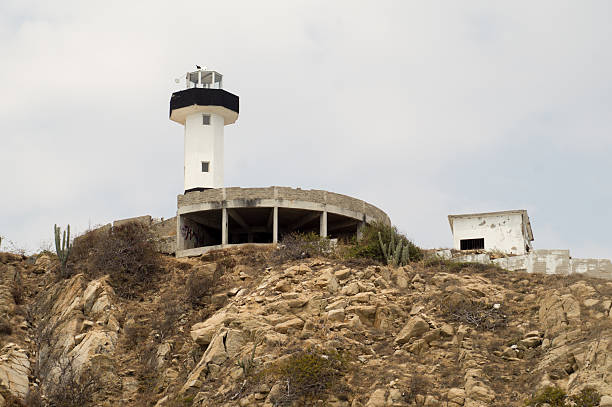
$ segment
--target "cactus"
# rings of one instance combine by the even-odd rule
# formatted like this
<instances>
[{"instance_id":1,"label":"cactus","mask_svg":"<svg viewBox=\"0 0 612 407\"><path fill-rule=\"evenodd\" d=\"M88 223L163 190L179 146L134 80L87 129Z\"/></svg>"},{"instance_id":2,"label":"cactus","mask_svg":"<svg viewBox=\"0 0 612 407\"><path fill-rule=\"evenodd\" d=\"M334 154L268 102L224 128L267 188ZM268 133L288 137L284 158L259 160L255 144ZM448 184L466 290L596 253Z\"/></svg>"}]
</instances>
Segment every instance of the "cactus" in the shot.
<instances>
[{"instance_id":1,"label":"cactus","mask_svg":"<svg viewBox=\"0 0 612 407\"><path fill-rule=\"evenodd\" d=\"M247 377L255 365L254 361L256 349L259 343L255 342L250 357L246 357L241 360L238 360L236 364L237 366L241 367L243 374L243 376Z\"/></svg>"},{"instance_id":2,"label":"cactus","mask_svg":"<svg viewBox=\"0 0 612 407\"><path fill-rule=\"evenodd\" d=\"M394 267L401 266L408 264L409 258L409 250L408 243L404 243L403 239L398 239L397 245L395 242L394 233L391 233L391 239L388 245L383 242L382 236L380 232L378 232L379 242L386 264L394 266Z\"/></svg>"},{"instance_id":3,"label":"cactus","mask_svg":"<svg viewBox=\"0 0 612 407\"><path fill-rule=\"evenodd\" d=\"M56 225L54 226L55 242L56 252L61 265L62 271L66 271L66 265L72 246L70 243L70 225L67 226L67 230L64 231L62 241L60 247L60 237L61 229Z\"/></svg>"}]
</instances>

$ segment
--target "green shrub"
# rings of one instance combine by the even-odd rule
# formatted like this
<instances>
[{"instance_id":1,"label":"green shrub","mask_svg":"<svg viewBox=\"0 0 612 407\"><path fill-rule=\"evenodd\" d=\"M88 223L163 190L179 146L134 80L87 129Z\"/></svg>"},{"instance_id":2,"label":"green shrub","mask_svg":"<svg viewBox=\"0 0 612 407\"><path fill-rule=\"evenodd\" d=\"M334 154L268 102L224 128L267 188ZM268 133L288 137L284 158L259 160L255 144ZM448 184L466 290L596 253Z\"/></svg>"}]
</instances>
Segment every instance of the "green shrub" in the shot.
<instances>
[{"instance_id":1,"label":"green shrub","mask_svg":"<svg viewBox=\"0 0 612 407\"><path fill-rule=\"evenodd\" d=\"M311 348L291 355L277 364L263 372L272 377L275 382L281 384L283 390L273 402L278 406L286 406L291 405L295 402L307 403L316 398L320 398L323 393L338 390L340 378L346 373L348 363L345 356L338 352L319 351Z\"/></svg>"},{"instance_id":2,"label":"green shrub","mask_svg":"<svg viewBox=\"0 0 612 407\"><path fill-rule=\"evenodd\" d=\"M468 269L474 269L478 271L483 271L491 269L500 269L497 265L491 264L487 264L471 262L461 262L437 258L429 258L424 261L424 266L429 268L432 267L438 267L447 271L451 273L459 273L463 270Z\"/></svg>"},{"instance_id":3,"label":"green shrub","mask_svg":"<svg viewBox=\"0 0 612 407\"><path fill-rule=\"evenodd\" d=\"M585 387L581 392L574 396L570 396L570 400L574 403L576 407L592 407L599 406L601 399L601 395L594 388L590 387Z\"/></svg>"},{"instance_id":4,"label":"green shrub","mask_svg":"<svg viewBox=\"0 0 612 407\"><path fill-rule=\"evenodd\" d=\"M541 406L545 403L549 404L552 407L566 407L567 395L563 390L558 387L552 386L546 386L540 390L537 394L525 402L525 406L533 407L537 407Z\"/></svg>"},{"instance_id":5,"label":"green shrub","mask_svg":"<svg viewBox=\"0 0 612 407\"><path fill-rule=\"evenodd\" d=\"M381 241L388 248L393 241L395 248L399 243L402 247L407 247L408 257L409 261L417 261L423 259L423 253L420 248L413 243L404 235L398 232L397 228L394 226L385 225L381 223L373 223L375 224L366 225L363 229L361 240L355 240L348 246L346 255L350 258L364 258L371 259L387 264L387 259L384 254L381 245Z\"/></svg>"},{"instance_id":6,"label":"green shrub","mask_svg":"<svg viewBox=\"0 0 612 407\"><path fill-rule=\"evenodd\" d=\"M525 406L534 407L538 407L543 405L546 403L551 407L594 407L599 405L602 396L593 387L585 387L581 392L576 395L568 397L565 391L555 386L547 386L542 389L534 396L529 399L525 402Z\"/></svg>"}]
</instances>

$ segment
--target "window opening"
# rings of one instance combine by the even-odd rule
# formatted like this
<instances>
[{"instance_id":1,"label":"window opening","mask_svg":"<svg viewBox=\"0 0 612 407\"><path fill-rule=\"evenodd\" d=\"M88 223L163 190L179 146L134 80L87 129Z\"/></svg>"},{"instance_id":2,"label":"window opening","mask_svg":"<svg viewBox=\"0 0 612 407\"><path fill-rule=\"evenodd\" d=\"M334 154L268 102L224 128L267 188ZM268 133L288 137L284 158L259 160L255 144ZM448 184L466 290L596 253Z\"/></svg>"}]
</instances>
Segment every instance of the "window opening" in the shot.
<instances>
[{"instance_id":1,"label":"window opening","mask_svg":"<svg viewBox=\"0 0 612 407\"><path fill-rule=\"evenodd\" d=\"M460 249L463 250L469 250L484 249L484 238L479 238L475 239L464 239L460 240Z\"/></svg>"},{"instance_id":2,"label":"window opening","mask_svg":"<svg viewBox=\"0 0 612 407\"><path fill-rule=\"evenodd\" d=\"M211 164L207 161L203 161L202 164L202 172L209 172L209 164Z\"/></svg>"},{"instance_id":3,"label":"window opening","mask_svg":"<svg viewBox=\"0 0 612 407\"><path fill-rule=\"evenodd\" d=\"M206 114L204 114L203 117L203 125L210 125L210 115Z\"/></svg>"}]
</instances>

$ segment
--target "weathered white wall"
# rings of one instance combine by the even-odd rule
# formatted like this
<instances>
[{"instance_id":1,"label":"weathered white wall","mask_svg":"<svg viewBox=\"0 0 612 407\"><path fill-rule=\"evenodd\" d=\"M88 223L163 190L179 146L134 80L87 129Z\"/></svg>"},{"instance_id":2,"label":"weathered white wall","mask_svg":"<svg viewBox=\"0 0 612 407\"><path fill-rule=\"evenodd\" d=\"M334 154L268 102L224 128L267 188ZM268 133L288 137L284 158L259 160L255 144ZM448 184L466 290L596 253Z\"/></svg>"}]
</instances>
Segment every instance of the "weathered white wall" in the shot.
<instances>
[{"instance_id":1,"label":"weathered white wall","mask_svg":"<svg viewBox=\"0 0 612 407\"><path fill-rule=\"evenodd\" d=\"M441 250L436 253L439 258L460 262L473 262L485 264L493 264L510 271L525 271L531 273L539 273L565 275L576 273L588 275L594 277L612 279L612 261L608 259L585 259L571 258L569 250L534 250L527 254L494 259L491 258L489 253L471 254L463 254L456 256L452 256L449 250Z\"/></svg>"},{"instance_id":2,"label":"weathered white wall","mask_svg":"<svg viewBox=\"0 0 612 407\"><path fill-rule=\"evenodd\" d=\"M608 259L570 259L571 272L576 273L583 273L588 274L595 277L608 278L612 278L612 261Z\"/></svg>"},{"instance_id":3,"label":"weathered white wall","mask_svg":"<svg viewBox=\"0 0 612 407\"><path fill-rule=\"evenodd\" d=\"M223 188L224 176L224 118L219 115L211 113L203 113L199 112L187 116L185 123L184 152L184 168L185 190L196 188ZM209 161L209 173L202 172L202 161ZM210 125L203 125L203 114L210 114Z\"/></svg>"},{"instance_id":4,"label":"weathered white wall","mask_svg":"<svg viewBox=\"0 0 612 407\"><path fill-rule=\"evenodd\" d=\"M530 272L552 274L570 274L570 254L569 250L536 250L530 255L531 263L531 267L528 271Z\"/></svg>"},{"instance_id":5,"label":"weathered white wall","mask_svg":"<svg viewBox=\"0 0 612 407\"><path fill-rule=\"evenodd\" d=\"M471 239L484 238L485 250L490 251L498 250L510 254L515 254L520 255L526 253L525 247L531 243L526 239L527 234L521 213L508 213L508 214L477 216L473 217L459 217L453 219L453 229L454 249L460 250L460 241L463 239Z\"/></svg>"}]
</instances>

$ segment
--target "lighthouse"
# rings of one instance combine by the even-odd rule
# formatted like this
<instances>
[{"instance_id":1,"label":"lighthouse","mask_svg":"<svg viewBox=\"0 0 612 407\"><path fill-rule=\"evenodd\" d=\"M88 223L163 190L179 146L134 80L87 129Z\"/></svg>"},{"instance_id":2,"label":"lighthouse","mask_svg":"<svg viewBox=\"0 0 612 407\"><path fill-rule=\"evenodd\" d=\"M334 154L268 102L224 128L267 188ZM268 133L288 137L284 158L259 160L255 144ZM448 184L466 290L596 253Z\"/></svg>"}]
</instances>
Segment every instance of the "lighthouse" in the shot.
<instances>
[{"instance_id":1,"label":"lighthouse","mask_svg":"<svg viewBox=\"0 0 612 407\"><path fill-rule=\"evenodd\" d=\"M185 89L173 93L170 102L170 120L184 125L184 192L198 191L224 187L224 127L237 121L239 110L239 97L223 89L223 77L220 72L199 68L195 71L188 72L185 77Z\"/></svg>"}]
</instances>

